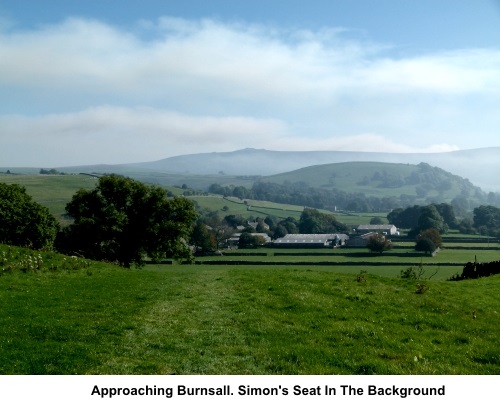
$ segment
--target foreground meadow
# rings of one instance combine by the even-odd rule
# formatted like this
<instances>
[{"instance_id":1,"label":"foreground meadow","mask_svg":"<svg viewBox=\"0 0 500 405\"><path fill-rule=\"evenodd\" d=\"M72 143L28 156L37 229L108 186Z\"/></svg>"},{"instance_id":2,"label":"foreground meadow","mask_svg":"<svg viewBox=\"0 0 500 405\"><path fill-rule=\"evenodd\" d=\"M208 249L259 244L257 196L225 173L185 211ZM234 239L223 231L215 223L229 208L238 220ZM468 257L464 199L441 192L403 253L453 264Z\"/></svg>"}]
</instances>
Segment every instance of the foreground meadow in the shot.
<instances>
[{"instance_id":1,"label":"foreground meadow","mask_svg":"<svg viewBox=\"0 0 500 405\"><path fill-rule=\"evenodd\" d=\"M421 282L393 277L384 277L369 273L358 276L320 267L203 265L149 265L144 268L127 270L108 264L90 262L49 253L32 252L0 246L3 264L0 280L0 374L361 374L500 374L500 349L498 342L500 327L500 276L459 282L436 280Z\"/></svg>"}]
</instances>

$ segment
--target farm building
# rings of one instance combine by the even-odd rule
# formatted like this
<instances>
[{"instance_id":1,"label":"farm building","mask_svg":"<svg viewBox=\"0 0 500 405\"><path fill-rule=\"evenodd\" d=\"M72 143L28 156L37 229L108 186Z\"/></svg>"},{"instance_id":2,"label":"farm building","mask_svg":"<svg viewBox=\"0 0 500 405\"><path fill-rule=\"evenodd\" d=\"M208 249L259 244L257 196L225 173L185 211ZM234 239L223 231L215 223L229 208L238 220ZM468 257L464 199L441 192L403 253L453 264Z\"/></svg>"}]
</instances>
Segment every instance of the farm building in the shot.
<instances>
[{"instance_id":1,"label":"farm building","mask_svg":"<svg viewBox=\"0 0 500 405\"><path fill-rule=\"evenodd\" d=\"M384 224L386 225L359 225L356 229L357 232L362 234L372 232L384 233L388 235L394 235L398 234L397 226L389 224Z\"/></svg>"},{"instance_id":2,"label":"farm building","mask_svg":"<svg viewBox=\"0 0 500 405\"><path fill-rule=\"evenodd\" d=\"M350 238L347 244L349 248L350 247L367 247L369 240L372 236L376 235L381 232L370 232L368 233Z\"/></svg>"},{"instance_id":3,"label":"farm building","mask_svg":"<svg viewBox=\"0 0 500 405\"><path fill-rule=\"evenodd\" d=\"M318 248L343 246L349 238L346 234L288 234L286 236L276 239L273 243L273 247L294 248Z\"/></svg>"}]
</instances>

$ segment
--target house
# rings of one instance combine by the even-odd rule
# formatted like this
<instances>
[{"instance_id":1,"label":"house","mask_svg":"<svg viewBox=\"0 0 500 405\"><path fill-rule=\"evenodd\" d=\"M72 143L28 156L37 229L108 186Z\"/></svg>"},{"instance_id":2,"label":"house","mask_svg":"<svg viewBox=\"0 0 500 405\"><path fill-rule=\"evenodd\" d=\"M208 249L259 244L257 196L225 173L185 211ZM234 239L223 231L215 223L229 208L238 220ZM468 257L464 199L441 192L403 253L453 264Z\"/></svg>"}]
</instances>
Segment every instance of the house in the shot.
<instances>
[{"instance_id":1,"label":"house","mask_svg":"<svg viewBox=\"0 0 500 405\"><path fill-rule=\"evenodd\" d=\"M389 235L397 235L398 233L397 227L391 224L384 224L382 225L360 225L356 228L356 232L362 234L370 232L374 232L383 233Z\"/></svg>"},{"instance_id":2,"label":"house","mask_svg":"<svg viewBox=\"0 0 500 405\"><path fill-rule=\"evenodd\" d=\"M368 232L368 233L350 238L347 244L348 247L367 247L369 241L371 237L379 233L380 232Z\"/></svg>"},{"instance_id":3,"label":"house","mask_svg":"<svg viewBox=\"0 0 500 405\"><path fill-rule=\"evenodd\" d=\"M349 237L344 234L288 234L283 237L276 239L273 243L273 247L284 248L323 248L325 247L330 248L345 245Z\"/></svg>"}]
</instances>

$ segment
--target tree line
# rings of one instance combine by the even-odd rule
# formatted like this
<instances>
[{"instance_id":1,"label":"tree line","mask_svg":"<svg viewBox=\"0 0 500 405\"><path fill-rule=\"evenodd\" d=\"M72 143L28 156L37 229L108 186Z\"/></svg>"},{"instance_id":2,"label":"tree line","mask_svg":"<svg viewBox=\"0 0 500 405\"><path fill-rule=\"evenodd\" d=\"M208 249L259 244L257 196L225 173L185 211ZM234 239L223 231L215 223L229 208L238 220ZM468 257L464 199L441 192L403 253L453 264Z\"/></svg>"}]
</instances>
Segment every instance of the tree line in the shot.
<instances>
[{"instance_id":1,"label":"tree line","mask_svg":"<svg viewBox=\"0 0 500 405\"><path fill-rule=\"evenodd\" d=\"M400 228L410 229L410 235L416 236L420 231L431 228L438 230L440 234L446 233L450 229L456 229L463 233L472 234L478 234L496 237L500 237L500 208L490 205L482 205L473 209L472 217L468 216L459 219L455 213L455 209L453 205L445 203L439 204L432 204L425 206L414 205L406 208L398 208L391 211L387 216L388 222Z\"/></svg>"},{"instance_id":2,"label":"tree line","mask_svg":"<svg viewBox=\"0 0 500 405\"><path fill-rule=\"evenodd\" d=\"M425 194L417 190L415 195L402 194L398 196L379 197L373 196L368 196L363 193L350 193L342 190L311 187L306 182L294 182L286 181L282 184L264 181L255 181L251 188L231 185L225 186L215 183L208 187L209 193L235 197L242 199L250 199L268 201L285 204L298 205L333 211L339 208L343 210L357 212L378 212L389 211L396 207L405 207L414 204L417 198L426 198ZM451 203L458 215L466 215L475 204L500 204L500 195L493 193L480 193L471 186L471 188L464 188L461 193L452 199ZM428 190L428 187L420 186Z\"/></svg>"}]
</instances>

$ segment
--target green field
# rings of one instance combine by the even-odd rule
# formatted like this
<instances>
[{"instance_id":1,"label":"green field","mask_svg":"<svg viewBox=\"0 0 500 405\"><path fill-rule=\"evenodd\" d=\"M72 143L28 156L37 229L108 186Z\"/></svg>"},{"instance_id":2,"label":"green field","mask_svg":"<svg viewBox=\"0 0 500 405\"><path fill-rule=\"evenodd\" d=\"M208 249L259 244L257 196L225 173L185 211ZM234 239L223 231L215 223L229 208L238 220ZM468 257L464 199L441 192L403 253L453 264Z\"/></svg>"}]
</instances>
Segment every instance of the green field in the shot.
<instances>
[{"instance_id":1,"label":"green field","mask_svg":"<svg viewBox=\"0 0 500 405\"><path fill-rule=\"evenodd\" d=\"M62 256L53 252L38 252L0 245L0 374L346 374L500 374L500 351L498 337L500 330L500 276L457 282L446 281L470 261L488 262L499 260L500 244L492 239L451 233L445 236L443 249L432 257L415 252L410 241L395 241L395 248L380 255L371 253L366 248L314 249L272 249L232 250L221 256L201 257L192 265L166 264L128 270L109 264ZM0 175L0 182L23 184L36 201L48 207L57 218L64 222L64 207L78 189L95 187L97 179L89 176ZM299 217L302 207L208 196L191 197L201 209L220 210L221 215L237 214L255 216ZM335 213L337 219L351 226L368 222L372 216L385 214L358 214ZM400 278L401 271L421 264L425 271L421 280Z\"/></svg>"},{"instance_id":2,"label":"green field","mask_svg":"<svg viewBox=\"0 0 500 405\"><path fill-rule=\"evenodd\" d=\"M0 374L272 374L500 374L500 350L497 339L500 332L500 276L457 282L435 280L422 282L367 273L358 281L359 269L293 266L173 265L149 265L142 269L123 269L113 265L60 256L54 253L34 252L0 245L2 268L0 279ZM418 293L417 283L425 283L425 293Z\"/></svg>"},{"instance_id":3,"label":"green field","mask_svg":"<svg viewBox=\"0 0 500 405\"><path fill-rule=\"evenodd\" d=\"M27 193L38 203L48 208L51 213L61 222L64 223L65 206L71 199L75 192L82 188L87 189L93 189L97 183L97 178L85 175L12 175L0 174L0 182L8 184L18 184L26 188Z\"/></svg>"}]
</instances>

